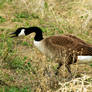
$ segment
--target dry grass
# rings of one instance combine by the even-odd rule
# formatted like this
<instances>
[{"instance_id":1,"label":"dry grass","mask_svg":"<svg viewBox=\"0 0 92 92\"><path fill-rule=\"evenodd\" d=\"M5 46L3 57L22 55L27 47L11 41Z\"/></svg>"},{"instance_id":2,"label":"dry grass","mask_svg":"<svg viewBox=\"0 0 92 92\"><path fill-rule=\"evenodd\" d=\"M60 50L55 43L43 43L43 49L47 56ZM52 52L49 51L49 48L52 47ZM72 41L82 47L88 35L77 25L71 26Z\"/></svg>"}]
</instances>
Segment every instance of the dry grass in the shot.
<instances>
[{"instance_id":1,"label":"dry grass","mask_svg":"<svg viewBox=\"0 0 92 92\"><path fill-rule=\"evenodd\" d=\"M89 92L90 91L91 92L92 87L92 83L89 83L88 80L90 80L90 77L86 75L82 75L84 76L79 78L73 79L71 81L63 83L60 83L61 87L62 88L60 88L55 92L67 92L69 91L72 92L70 91L75 92ZM91 88L90 90L88 89ZM92 80L91 79L91 81L92 81Z\"/></svg>"},{"instance_id":2,"label":"dry grass","mask_svg":"<svg viewBox=\"0 0 92 92\"><path fill-rule=\"evenodd\" d=\"M4 81L9 87L13 86L20 89L25 88L27 88L28 91L31 87L31 92L55 92L53 91L60 92L91 92L92 88L92 68L88 65L80 65L76 64L71 66L72 68L72 72L74 76L72 80L67 82L65 80L65 76L66 78L68 74L64 66L60 69L59 75L57 76L54 75L55 71L56 71L57 65L55 62L48 59L37 50L34 46L32 42L33 40L33 35L24 38L20 38L14 39L9 38L9 33L19 27L23 26L27 27L32 26L39 26L43 29L44 33L44 36L48 36L52 35L57 34L67 33L75 35L79 37L87 42L92 44L92 13L91 8L92 10L92 5L91 0L40 0L6 0L6 1L2 6L0 9L0 16L2 16L2 18L0 18L0 65L0 80ZM0 87L3 88L5 87L4 83L0 83Z\"/></svg>"}]
</instances>

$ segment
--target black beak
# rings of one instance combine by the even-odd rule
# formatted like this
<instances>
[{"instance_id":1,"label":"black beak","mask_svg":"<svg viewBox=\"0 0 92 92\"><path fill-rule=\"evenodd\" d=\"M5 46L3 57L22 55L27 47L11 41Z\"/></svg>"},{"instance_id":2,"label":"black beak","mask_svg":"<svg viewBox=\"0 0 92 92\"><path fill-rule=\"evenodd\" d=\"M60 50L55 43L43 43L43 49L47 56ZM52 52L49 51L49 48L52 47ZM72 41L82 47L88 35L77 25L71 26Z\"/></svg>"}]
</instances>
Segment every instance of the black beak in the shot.
<instances>
[{"instance_id":1,"label":"black beak","mask_svg":"<svg viewBox=\"0 0 92 92\"><path fill-rule=\"evenodd\" d=\"M11 38L17 37L16 34L16 32L10 33L11 37L10 35Z\"/></svg>"}]
</instances>

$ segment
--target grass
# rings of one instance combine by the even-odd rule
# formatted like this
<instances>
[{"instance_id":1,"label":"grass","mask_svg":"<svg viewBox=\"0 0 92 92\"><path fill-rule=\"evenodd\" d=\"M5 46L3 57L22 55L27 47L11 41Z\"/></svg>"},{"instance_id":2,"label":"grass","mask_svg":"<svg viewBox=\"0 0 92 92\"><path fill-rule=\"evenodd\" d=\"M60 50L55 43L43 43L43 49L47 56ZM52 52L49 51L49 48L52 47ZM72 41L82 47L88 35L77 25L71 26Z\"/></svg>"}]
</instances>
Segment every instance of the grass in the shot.
<instances>
[{"instance_id":1,"label":"grass","mask_svg":"<svg viewBox=\"0 0 92 92\"><path fill-rule=\"evenodd\" d=\"M0 81L0 92L48 92L46 91L51 92L55 91L57 92L61 91L61 87L64 91L62 92L69 92L71 91L76 92L75 89L80 92L83 92L76 89L79 87L82 88L86 87L87 89L85 90L90 90L91 92L92 86L92 65L72 65L72 71L74 76L79 74L80 75L84 74L83 76L87 75L85 80L83 78L85 77L80 77L80 79L73 78L75 79L66 83L68 82L62 82L64 74L64 67L60 69L61 73L57 76L58 77L54 76L54 71L56 71L57 65L53 60L52 62L49 58L48 61L45 56L40 53L35 47L34 49L33 40L34 33L33 35L22 38L10 38L10 33L14 31L19 27L21 27L38 26L42 28L44 35L44 36L48 36L62 34L73 34L77 36L87 42L92 44L92 38L91 31L92 33L91 24L91 12L90 5L86 6L87 1L84 2L84 3L80 0L54 0L50 1L34 0L18 0L20 1L12 0L1 0L0 3L0 80L1 80L8 85L3 84L2 86ZM73 81L77 81L77 85L73 84L76 83ZM84 84L86 80L87 84L85 86ZM60 85L57 84L57 81L59 81ZM90 78L88 77L87 76L90 76ZM87 87L89 86L90 88Z\"/></svg>"},{"instance_id":2,"label":"grass","mask_svg":"<svg viewBox=\"0 0 92 92\"><path fill-rule=\"evenodd\" d=\"M1 0L0 3L0 8L2 8L4 4L6 1L7 0Z\"/></svg>"},{"instance_id":3,"label":"grass","mask_svg":"<svg viewBox=\"0 0 92 92\"><path fill-rule=\"evenodd\" d=\"M92 67L92 64L89 65Z\"/></svg>"},{"instance_id":4,"label":"grass","mask_svg":"<svg viewBox=\"0 0 92 92\"><path fill-rule=\"evenodd\" d=\"M29 18L30 17L28 13L26 12L22 12L20 13L15 15L16 18Z\"/></svg>"},{"instance_id":5,"label":"grass","mask_svg":"<svg viewBox=\"0 0 92 92\"><path fill-rule=\"evenodd\" d=\"M25 88L20 89L16 87L9 87L11 88L6 87L2 87L1 89L0 87L0 92L31 92L31 89L27 90L29 89Z\"/></svg>"},{"instance_id":6,"label":"grass","mask_svg":"<svg viewBox=\"0 0 92 92\"><path fill-rule=\"evenodd\" d=\"M6 21L6 19L1 16L0 17L0 24Z\"/></svg>"}]
</instances>

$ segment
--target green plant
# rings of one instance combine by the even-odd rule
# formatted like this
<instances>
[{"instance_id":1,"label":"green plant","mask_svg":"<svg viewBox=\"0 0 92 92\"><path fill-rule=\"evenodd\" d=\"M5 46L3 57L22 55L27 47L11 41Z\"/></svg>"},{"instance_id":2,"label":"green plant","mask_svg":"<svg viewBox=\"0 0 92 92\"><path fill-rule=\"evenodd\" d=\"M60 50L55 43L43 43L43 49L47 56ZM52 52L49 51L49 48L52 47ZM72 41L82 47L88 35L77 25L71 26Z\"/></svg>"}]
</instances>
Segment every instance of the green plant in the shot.
<instances>
[{"instance_id":1,"label":"green plant","mask_svg":"<svg viewBox=\"0 0 92 92\"><path fill-rule=\"evenodd\" d=\"M7 0L8 3L9 1L9 3L13 1L14 0Z\"/></svg>"},{"instance_id":2,"label":"green plant","mask_svg":"<svg viewBox=\"0 0 92 92\"><path fill-rule=\"evenodd\" d=\"M15 22L24 22L19 18L14 18L10 21Z\"/></svg>"},{"instance_id":3,"label":"green plant","mask_svg":"<svg viewBox=\"0 0 92 92\"><path fill-rule=\"evenodd\" d=\"M30 73L30 71L35 74L35 70L30 61L28 61L24 68L24 69Z\"/></svg>"},{"instance_id":4,"label":"green plant","mask_svg":"<svg viewBox=\"0 0 92 92\"><path fill-rule=\"evenodd\" d=\"M29 27L30 27L30 23L27 22L29 21L25 22L24 26Z\"/></svg>"},{"instance_id":5,"label":"green plant","mask_svg":"<svg viewBox=\"0 0 92 92\"><path fill-rule=\"evenodd\" d=\"M0 0L0 8L3 6L6 1L7 0Z\"/></svg>"},{"instance_id":6,"label":"green plant","mask_svg":"<svg viewBox=\"0 0 92 92\"><path fill-rule=\"evenodd\" d=\"M29 18L30 17L28 13L29 12L23 12L15 14L15 17L18 18Z\"/></svg>"},{"instance_id":7,"label":"green plant","mask_svg":"<svg viewBox=\"0 0 92 92\"><path fill-rule=\"evenodd\" d=\"M1 16L0 17L0 23L2 23L6 21L6 19Z\"/></svg>"},{"instance_id":8,"label":"green plant","mask_svg":"<svg viewBox=\"0 0 92 92\"><path fill-rule=\"evenodd\" d=\"M6 87L1 87L0 90L0 92L31 92L31 91L30 87L29 89L25 87L26 88L20 88L14 87L10 87L4 86Z\"/></svg>"},{"instance_id":9,"label":"green plant","mask_svg":"<svg viewBox=\"0 0 92 92\"><path fill-rule=\"evenodd\" d=\"M92 67L92 64L89 65Z\"/></svg>"},{"instance_id":10,"label":"green plant","mask_svg":"<svg viewBox=\"0 0 92 92\"><path fill-rule=\"evenodd\" d=\"M13 60L9 61L8 60L9 66L10 68L15 69L20 68L18 69L23 69L24 65L24 61L18 56L14 57Z\"/></svg>"},{"instance_id":11,"label":"green plant","mask_svg":"<svg viewBox=\"0 0 92 92\"><path fill-rule=\"evenodd\" d=\"M12 40L13 39L8 38L7 40L7 37L5 33L4 33L0 35L0 55L2 58L3 59L7 58L7 56L10 52L11 53L13 45Z\"/></svg>"},{"instance_id":12,"label":"green plant","mask_svg":"<svg viewBox=\"0 0 92 92\"><path fill-rule=\"evenodd\" d=\"M1 57L3 50L2 52L3 43L0 43L0 55Z\"/></svg>"},{"instance_id":13,"label":"green plant","mask_svg":"<svg viewBox=\"0 0 92 92\"><path fill-rule=\"evenodd\" d=\"M40 18L39 17L37 14L33 13L31 15L32 18L36 19Z\"/></svg>"},{"instance_id":14,"label":"green plant","mask_svg":"<svg viewBox=\"0 0 92 92\"><path fill-rule=\"evenodd\" d=\"M59 32L57 33L63 34L64 33L61 29L57 28L54 29L57 31Z\"/></svg>"},{"instance_id":15,"label":"green plant","mask_svg":"<svg viewBox=\"0 0 92 92\"><path fill-rule=\"evenodd\" d=\"M44 5L46 9L47 7L48 9L48 3L45 1Z\"/></svg>"},{"instance_id":16,"label":"green plant","mask_svg":"<svg viewBox=\"0 0 92 92\"><path fill-rule=\"evenodd\" d=\"M53 69L56 71L58 66L59 65L55 65L54 67L53 65Z\"/></svg>"},{"instance_id":17,"label":"green plant","mask_svg":"<svg viewBox=\"0 0 92 92\"><path fill-rule=\"evenodd\" d=\"M30 44L28 42L24 41L22 43L23 46L30 46Z\"/></svg>"}]
</instances>

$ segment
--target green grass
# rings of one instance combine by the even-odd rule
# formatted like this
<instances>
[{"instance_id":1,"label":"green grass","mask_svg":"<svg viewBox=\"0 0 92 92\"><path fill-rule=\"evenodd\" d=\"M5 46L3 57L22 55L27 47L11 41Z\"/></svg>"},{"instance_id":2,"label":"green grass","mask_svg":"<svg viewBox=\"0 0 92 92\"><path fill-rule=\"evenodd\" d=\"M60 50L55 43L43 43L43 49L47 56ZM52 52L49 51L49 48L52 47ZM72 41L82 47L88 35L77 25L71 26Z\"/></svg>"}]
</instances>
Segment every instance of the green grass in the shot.
<instances>
[{"instance_id":1,"label":"green grass","mask_svg":"<svg viewBox=\"0 0 92 92\"><path fill-rule=\"evenodd\" d=\"M2 8L4 4L6 1L7 0L0 0L0 8Z\"/></svg>"},{"instance_id":2,"label":"green grass","mask_svg":"<svg viewBox=\"0 0 92 92\"><path fill-rule=\"evenodd\" d=\"M31 92L31 89L26 88L22 88L12 87L1 87L0 90L0 92Z\"/></svg>"},{"instance_id":3,"label":"green grass","mask_svg":"<svg viewBox=\"0 0 92 92\"><path fill-rule=\"evenodd\" d=\"M7 58L6 53L10 54L13 53L14 49L13 51L14 42L13 44L13 39L9 38L7 40L7 33L3 34L1 34L0 37L1 42L0 45L0 56L2 56L2 58Z\"/></svg>"},{"instance_id":4,"label":"green grass","mask_svg":"<svg viewBox=\"0 0 92 92\"><path fill-rule=\"evenodd\" d=\"M92 67L92 64L89 65Z\"/></svg>"},{"instance_id":5,"label":"green grass","mask_svg":"<svg viewBox=\"0 0 92 92\"><path fill-rule=\"evenodd\" d=\"M30 15L32 17L30 18L39 19L39 16L37 14L33 13Z\"/></svg>"},{"instance_id":6,"label":"green grass","mask_svg":"<svg viewBox=\"0 0 92 92\"><path fill-rule=\"evenodd\" d=\"M48 3L45 1L44 5L47 10L48 8Z\"/></svg>"},{"instance_id":7,"label":"green grass","mask_svg":"<svg viewBox=\"0 0 92 92\"><path fill-rule=\"evenodd\" d=\"M15 16L17 18L29 18L30 16L28 12L22 12L20 13L16 13Z\"/></svg>"},{"instance_id":8,"label":"green grass","mask_svg":"<svg viewBox=\"0 0 92 92\"><path fill-rule=\"evenodd\" d=\"M12 22L18 22L23 23L24 19L29 20L31 19L31 14L30 16L28 12L20 12L22 13L18 13L14 14L14 18L11 19ZM26 23L24 24L28 25L28 23Z\"/></svg>"},{"instance_id":9,"label":"green grass","mask_svg":"<svg viewBox=\"0 0 92 92\"><path fill-rule=\"evenodd\" d=\"M6 19L1 16L0 17L0 24L7 21L6 20Z\"/></svg>"},{"instance_id":10,"label":"green grass","mask_svg":"<svg viewBox=\"0 0 92 92\"><path fill-rule=\"evenodd\" d=\"M24 62L21 58L17 56L18 57L16 57L12 60L8 62L9 66L11 69L15 69L20 68L18 69L23 69L24 63Z\"/></svg>"},{"instance_id":11,"label":"green grass","mask_svg":"<svg viewBox=\"0 0 92 92\"><path fill-rule=\"evenodd\" d=\"M14 22L18 22L23 23L23 19L30 19L30 16L28 12L20 12L22 13L18 13L14 14L15 17L10 21Z\"/></svg>"},{"instance_id":12,"label":"green grass","mask_svg":"<svg viewBox=\"0 0 92 92\"><path fill-rule=\"evenodd\" d=\"M24 21L18 18L14 18L10 21L15 22L22 22Z\"/></svg>"}]
</instances>

